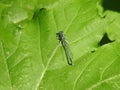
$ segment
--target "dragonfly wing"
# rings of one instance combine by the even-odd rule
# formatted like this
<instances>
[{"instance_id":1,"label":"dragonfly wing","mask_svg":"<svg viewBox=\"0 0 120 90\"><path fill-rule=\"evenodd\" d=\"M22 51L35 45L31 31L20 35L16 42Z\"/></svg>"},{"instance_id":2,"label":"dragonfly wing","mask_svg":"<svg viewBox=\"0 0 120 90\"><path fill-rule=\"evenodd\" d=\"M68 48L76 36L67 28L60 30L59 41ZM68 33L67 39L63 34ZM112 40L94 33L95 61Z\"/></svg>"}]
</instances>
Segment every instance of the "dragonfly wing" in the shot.
<instances>
[{"instance_id":1,"label":"dragonfly wing","mask_svg":"<svg viewBox=\"0 0 120 90\"><path fill-rule=\"evenodd\" d=\"M72 65L72 55L70 50L66 41L62 41L64 42L61 42L65 52L68 64L71 65Z\"/></svg>"}]
</instances>

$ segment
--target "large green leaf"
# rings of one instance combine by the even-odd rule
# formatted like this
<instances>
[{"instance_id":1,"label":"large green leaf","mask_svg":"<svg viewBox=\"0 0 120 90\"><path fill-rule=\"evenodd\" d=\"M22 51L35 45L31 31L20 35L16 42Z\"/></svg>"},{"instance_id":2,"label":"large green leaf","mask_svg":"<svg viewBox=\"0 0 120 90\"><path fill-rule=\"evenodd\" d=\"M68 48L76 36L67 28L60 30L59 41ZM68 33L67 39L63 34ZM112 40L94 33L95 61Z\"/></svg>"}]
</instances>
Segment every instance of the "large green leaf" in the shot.
<instances>
[{"instance_id":1,"label":"large green leaf","mask_svg":"<svg viewBox=\"0 0 120 90\"><path fill-rule=\"evenodd\" d=\"M120 88L120 64L119 66L120 60L120 38L119 34L120 34L119 28L120 18L120 14L114 11L110 11L108 10L104 12L102 7L99 4L98 0L58 0L50 0L46 1L40 0L20 0L22 1L16 0L1 0L0 3L0 90L119 90ZM61 30L64 31L66 38L69 42L70 49L73 55L73 66L68 65L67 62L64 51L62 47L56 37L56 33ZM108 43L104 45L100 46L98 44L104 36L105 33L107 33L107 38L115 42Z\"/></svg>"}]
</instances>

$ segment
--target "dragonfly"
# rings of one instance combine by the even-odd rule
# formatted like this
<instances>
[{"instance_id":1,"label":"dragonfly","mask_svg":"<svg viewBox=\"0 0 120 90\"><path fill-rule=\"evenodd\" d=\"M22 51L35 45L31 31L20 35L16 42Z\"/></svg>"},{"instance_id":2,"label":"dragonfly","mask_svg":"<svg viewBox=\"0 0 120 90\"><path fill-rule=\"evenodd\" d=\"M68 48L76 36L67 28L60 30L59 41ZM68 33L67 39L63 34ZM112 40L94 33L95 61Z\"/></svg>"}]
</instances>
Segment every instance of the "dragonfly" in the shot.
<instances>
[{"instance_id":1,"label":"dragonfly","mask_svg":"<svg viewBox=\"0 0 120 90\"><path fill-rule=\"evenodd\" d=\"M73 65L72 60L72 56L70 50L68 46L68 44L65 38L64 32L62 31L58 31L60 32L56 33L56 37L57 36L60 43L61 43L66 55L67 61L69 65Z\"/></svg>"}]
</instances>

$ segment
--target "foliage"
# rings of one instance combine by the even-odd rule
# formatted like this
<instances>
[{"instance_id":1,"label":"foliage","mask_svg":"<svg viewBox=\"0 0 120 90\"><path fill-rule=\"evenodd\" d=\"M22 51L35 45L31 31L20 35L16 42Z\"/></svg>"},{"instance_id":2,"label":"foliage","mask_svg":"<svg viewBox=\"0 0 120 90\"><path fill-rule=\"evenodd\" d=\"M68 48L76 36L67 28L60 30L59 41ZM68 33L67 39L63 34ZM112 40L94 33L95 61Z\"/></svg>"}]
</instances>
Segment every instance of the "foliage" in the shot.
<instances>
[{"instance_id":1,"label":"foliage","mask_svg":"<svg viewBox=\"0 0 120 90\"><path fill-rule=\"evenodd\" d=\"M120 60L120 28L119 24L120 22L120 15L118 12L109 10L104 11L104 10L98 0L50 0L46 1L40 0L1 0L0 3L0 90L119 90L120 88L120 64L119 66ZM56 33L61 30L63 30L69 43L70 48L73 55L73 61L74 65L72 66L68 65L63 49L56 38ZM106 32L108 37L111 41L115 40L114 42L108 43L101 46L98 45Z\"/></svg>"}]
</instances>

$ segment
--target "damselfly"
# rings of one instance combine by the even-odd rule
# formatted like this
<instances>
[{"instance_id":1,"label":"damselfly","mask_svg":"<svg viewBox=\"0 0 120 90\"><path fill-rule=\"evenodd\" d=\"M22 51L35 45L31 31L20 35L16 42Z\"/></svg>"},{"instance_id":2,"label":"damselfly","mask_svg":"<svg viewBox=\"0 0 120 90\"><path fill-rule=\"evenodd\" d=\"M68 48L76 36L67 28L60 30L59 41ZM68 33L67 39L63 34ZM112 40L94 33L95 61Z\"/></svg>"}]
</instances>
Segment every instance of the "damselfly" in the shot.
<instances>
[{"instance_id":1,"label":"damselfly","mask_svg":"<svg viewBox=\"0 0 120 90\"><path fill-rule=\"evenodd\" d=\"M58 39L62 45L62 46L64 49L66 55L67 61L69 65L72 65L72 56L70 50L68 46L68 44L65 38L63 31L60 31L57 33L56 34L58 38Z\"/></svg>"}]
</instances>

